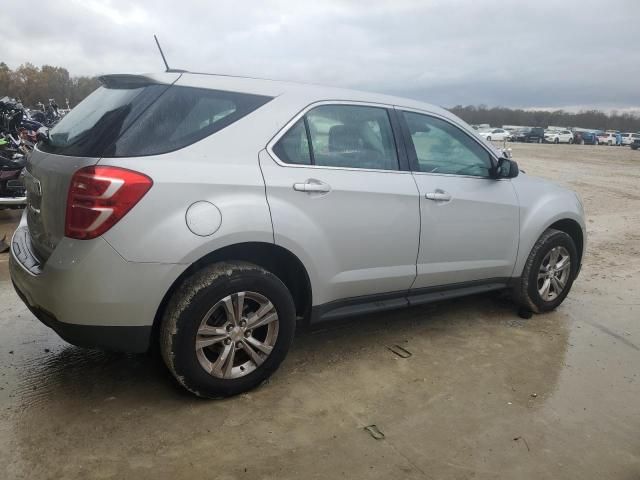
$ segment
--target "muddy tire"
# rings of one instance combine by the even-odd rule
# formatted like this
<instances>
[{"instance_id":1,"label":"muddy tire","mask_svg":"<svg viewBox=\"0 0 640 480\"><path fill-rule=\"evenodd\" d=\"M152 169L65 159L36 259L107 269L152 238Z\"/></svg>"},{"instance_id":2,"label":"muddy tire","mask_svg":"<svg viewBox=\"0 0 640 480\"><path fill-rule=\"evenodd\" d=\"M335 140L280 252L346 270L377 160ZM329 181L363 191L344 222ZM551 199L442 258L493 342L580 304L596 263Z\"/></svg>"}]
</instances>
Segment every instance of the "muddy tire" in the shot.
<instances>
[{"instance_id":1,"label":"muddy tire","mask_svg":"<svg viewBox=\"0 0 640 480\"><path fill-rule=\"evenodd\" d=\"M574 242L570 236L564 232L553 229L547 229L536 242L529 255L521 277L514 290L514 295L520 305L534 312L539 313L550 311L558 307L566 297L570 290L578 268L579 260L577 250Z\"/></svg>"},{"instance_id":2,"label":"muddy tire","mask_svg":"<svg viewBox=\"0 0 640 480\"><path fill-rule=\"evenodd\" d=\"M160 330L160 349L165 363L176 379L183 387L198 396L208 398L222 398L245 392L261 384L274 373L286 356L292 341L295 329L295 306L289 290L275 275L256 265L244 262L225 262L206 267L187 278L172 296L164 313Z\"/></svg>"}]
</instances>

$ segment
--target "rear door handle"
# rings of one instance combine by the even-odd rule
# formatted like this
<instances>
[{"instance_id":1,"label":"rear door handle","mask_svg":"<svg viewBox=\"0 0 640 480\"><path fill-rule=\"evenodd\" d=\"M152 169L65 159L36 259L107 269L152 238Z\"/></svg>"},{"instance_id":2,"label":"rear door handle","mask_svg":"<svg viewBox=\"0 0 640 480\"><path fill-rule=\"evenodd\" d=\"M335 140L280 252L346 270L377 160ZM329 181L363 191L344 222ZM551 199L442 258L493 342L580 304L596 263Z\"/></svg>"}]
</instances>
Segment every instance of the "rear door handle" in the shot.
<instances>
[{"instance_id":1,"label":"rear door handle","mask_svg":"<svg viewBox=\"0 0 640 480\"><path fill-rule=\"evenodd\" d=\"M444 201L442 202L450 201L452 197L451 196L450 194L441 190L438 190L434 192L430 192L425 194L425 198L430 200L437 201Z\"/></svg>"},{"instance_id":2,"label":"rear door handle","mask_svg":"<svg viewBox=\"0 0 640 480\"><path fill-rule=\"evenodd\" d=\"M330 185L315 179L308 179L305 183L294 183L293 188L296 191L305 192L328 193L331 189Z\"/></svg>"}]
</instances>

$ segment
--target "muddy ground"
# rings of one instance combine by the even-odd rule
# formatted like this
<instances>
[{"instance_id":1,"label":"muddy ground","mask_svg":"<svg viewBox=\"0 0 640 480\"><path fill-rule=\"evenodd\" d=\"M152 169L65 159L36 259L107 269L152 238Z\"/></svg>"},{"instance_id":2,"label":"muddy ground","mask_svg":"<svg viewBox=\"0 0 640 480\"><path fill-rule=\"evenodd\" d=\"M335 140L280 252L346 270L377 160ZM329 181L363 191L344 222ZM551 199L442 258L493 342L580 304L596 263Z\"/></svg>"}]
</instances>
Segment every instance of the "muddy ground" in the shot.
<instances>
[{"instance_id":1,"label":"muddy ground","mask_svg":"<svg viewBox=\"0 0 640 480\"><path fill-rule=\"evenodd\" d=\"M581 192L588 217L589 238L583 270L566 302L555 312L522 320L510 304L493 296L480 296L357 319L298 336L287 360L269 383L246 395L223 401L199 401L176 387L162 366L146 355L126 355L84 350L66 344L31 315L13 292L7 270L7 253L0 257L0 479L214 478L219 479L268 478L315 478L560 479L640 479L640 152L618 147L513 145L514 157L527 173L550 178ZM11 231L19 215L0 211L0 232ZM413 354L403 359L386 348L398 344ZM376 441L363 427L375 424L385 437Z\"/></svg>"}]
</instances>

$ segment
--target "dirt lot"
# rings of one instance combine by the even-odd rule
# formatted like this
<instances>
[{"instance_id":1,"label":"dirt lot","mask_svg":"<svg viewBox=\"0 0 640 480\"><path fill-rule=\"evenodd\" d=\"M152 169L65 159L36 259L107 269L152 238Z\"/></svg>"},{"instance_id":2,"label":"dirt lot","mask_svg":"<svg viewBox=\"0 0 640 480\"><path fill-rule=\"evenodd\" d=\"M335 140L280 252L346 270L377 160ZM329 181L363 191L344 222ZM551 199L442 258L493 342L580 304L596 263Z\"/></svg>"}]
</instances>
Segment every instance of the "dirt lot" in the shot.
<instances>
[{"instance_id":1,"label":"dirt lot","mask_svg":"<svg viewBox=\"0 0 640 480\"><path fill-rule=\"evenodd\" d=\"M226 401L203 401L190 397L174 386L164 369L148 357L102 353L69 346L36 321L14 294L7 271L7 254L0 254L0 479L222 478L315 478L560 479L640 479L640 151L613 147L535 145L514 145L514 157L527 173L550 178L575 189L582 195L588 217L589 238L583 270L566 302L555 312L522 321L511 305L497 298L482 296L350 321L298 336L288 360L270 382L256 391ZM1 230L10 232L18 218L15 212L0 212ZM386 436L377 441L363 428L374 423ZM413 355L401 359L386 347L401 345Z\"/></svg>"}]
</instances>

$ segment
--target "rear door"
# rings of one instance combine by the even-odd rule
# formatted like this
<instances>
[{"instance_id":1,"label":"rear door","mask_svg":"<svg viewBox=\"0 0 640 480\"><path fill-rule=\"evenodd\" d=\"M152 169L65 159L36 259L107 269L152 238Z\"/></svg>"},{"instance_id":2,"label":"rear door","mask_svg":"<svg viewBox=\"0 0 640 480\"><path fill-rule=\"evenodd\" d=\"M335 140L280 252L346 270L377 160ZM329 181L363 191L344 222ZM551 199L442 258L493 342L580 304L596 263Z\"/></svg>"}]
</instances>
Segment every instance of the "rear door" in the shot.
<instances>
[{"instance_id":1,"label":"rear door","mask_svg":"<svg viewBox=\"0 0 640 480\"><path fill-rule=\"evenodd\" d=\"M260 155L260 164L265 178L267 197L272 214L275 242L298 255L307 266L313 286L313 304L317 305L341 299L391 292L403 292L408 290L415 278L419 236L419 205L416 185L407 167L401 144L397 144L391 121L394 111L381 106L332 102L313 106L294 119L269 145Z\"/></svg>"},{"instance_id":2,"label":"rear door","mask_svg":"<svg viewBox=\"0 0 640 480\"><path fill-rule=\"evenodd\" d=\"M417 276L413 289L496 279L502 281L511 276L516 257L519 239L519 207L514 188L508 179L495 180L488 176L492 160L488 149L461 128L445 119L417 112L403 111L401 115L409 159L420 194L421 228L420 247L417 262Z\"/></svg>"}]
</instances>

